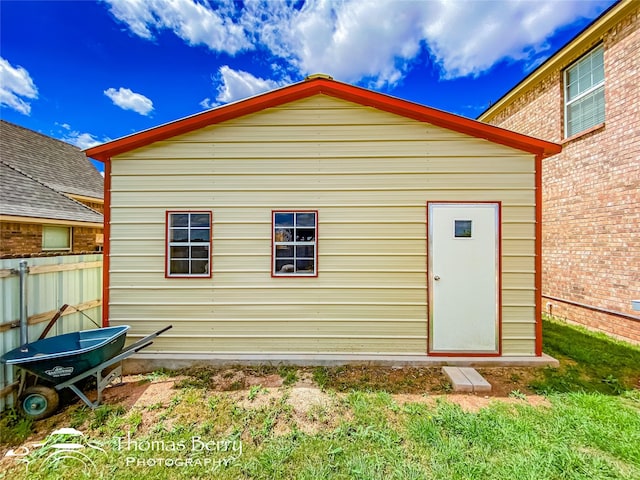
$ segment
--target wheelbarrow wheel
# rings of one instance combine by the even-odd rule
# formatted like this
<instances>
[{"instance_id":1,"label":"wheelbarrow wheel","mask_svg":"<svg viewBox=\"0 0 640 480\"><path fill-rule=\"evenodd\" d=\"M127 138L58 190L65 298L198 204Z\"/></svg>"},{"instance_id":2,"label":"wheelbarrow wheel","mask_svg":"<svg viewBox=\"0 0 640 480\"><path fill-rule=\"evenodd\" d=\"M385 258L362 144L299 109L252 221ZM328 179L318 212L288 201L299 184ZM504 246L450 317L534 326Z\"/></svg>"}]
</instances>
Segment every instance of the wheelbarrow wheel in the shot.
<instances>
[{"instance_id":1,"label":"wheelbarrow wheel","mask_svg":"<svg viewBox=\"0 0 640 480\"><path fill-rule=\"evenodd\" d=\"M59 396L55 389L40 385L26 388L20 399L20 404L25 414L30 418L34 420L42 419L51 415L57 410L59 403Z\"/></svg>"}]
</instances>

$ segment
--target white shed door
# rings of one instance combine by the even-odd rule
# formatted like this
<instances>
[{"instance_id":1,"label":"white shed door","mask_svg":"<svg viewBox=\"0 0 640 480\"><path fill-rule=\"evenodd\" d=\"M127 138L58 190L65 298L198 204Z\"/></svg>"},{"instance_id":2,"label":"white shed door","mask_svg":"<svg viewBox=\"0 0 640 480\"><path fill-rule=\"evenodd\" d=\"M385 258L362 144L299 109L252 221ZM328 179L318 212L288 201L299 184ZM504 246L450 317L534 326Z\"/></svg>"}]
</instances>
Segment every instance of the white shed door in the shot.
<instances>
[{"instance_id":1,"label":"white shed door","mask_svg":"<svg viewBox=\"0 0 640 480\"><path fill-rule=\"evenodd\" d=\"M429 261L429 300L430 322L429 353L496 354L499 350L498 336L499 322L499 243L500 239L499 220L499 205L495 203L461 204L452 203L429 203L428 209Z\"/></svg>"}]
</instances>

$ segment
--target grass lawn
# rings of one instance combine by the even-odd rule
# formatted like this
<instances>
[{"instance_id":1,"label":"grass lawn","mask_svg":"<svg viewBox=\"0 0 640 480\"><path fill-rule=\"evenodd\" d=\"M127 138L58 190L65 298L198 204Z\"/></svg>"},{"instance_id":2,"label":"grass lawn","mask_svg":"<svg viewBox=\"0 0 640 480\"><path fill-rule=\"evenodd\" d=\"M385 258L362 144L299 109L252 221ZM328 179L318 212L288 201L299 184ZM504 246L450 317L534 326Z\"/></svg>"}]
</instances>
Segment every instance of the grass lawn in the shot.
<instances>
[{"instance_id":1,"label":"grass lawn","mask_svg":"<svg viewBox=\"0 0 640 480\"><path fill-rule=\"evenodd\" d=\"M11 413L5 414L0 425L4 444L17 444L20 436L33 432L41 440L56 428L73 427L85 433L83 437L68 435L48 436L47 444L22 458L30 461L28 467L12 458L0 459L0 478L28 478L191 479L195 478L244 479L640 479L640 390L636 389L640 373L640 349L558 323L545 321L545 351L562 361L560 369L539 369L508 398L490 400L483 408L466 410L446 395L391 394L399 388L372 381L375 376L351 377L352 386L341 377L342 369L317 369L307 372L308 383L300 383L300 370L282 367L273 374L282 378L282 386L272 388L256 385L219 391L212 388L205 371L176 380L160 371L141 382L141 388L158 387L169 381L174 386L153 402L130 404L108 403L93 411L76 404L50 419L32 424ZM56 456L55 442L84 445L82 455ZM546 396L533 405L525 391L542 391Z\"/></svg>"},{"instance_id":2,"label":"grass lawn","mask_svg":"<svg viewBox=\"0 0 640 480\"><path fill-rule=\"evenodd\" d=\"M618 394L630 389L640 389L640 347L613 340L609 337L545 318L543 322L543 348L544 352L561 361L560 368L544 368L539 378L532 382L531 387L539 393L583 391L610 394Z\"/></svg>"}]
</instances>

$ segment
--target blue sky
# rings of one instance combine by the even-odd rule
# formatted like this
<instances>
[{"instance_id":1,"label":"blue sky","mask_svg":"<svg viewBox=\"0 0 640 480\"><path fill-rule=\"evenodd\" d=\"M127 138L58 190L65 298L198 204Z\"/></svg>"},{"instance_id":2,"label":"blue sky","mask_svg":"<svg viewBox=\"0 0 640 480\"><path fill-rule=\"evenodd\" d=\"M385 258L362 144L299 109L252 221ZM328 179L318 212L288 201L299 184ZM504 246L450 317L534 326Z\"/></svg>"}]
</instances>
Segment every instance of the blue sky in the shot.
<instances>
[{"instance_id":1,"label":"blue sky","mask_svg":"<svg viewBox=\"0 0 640 480\"><path fill-rule=\"evenodd\" d=\"M304 0L236 1L178 0L14 1L0 0L0 114L3 119L84 148L181 118L198 112L303 79L308 74L323 72L340 80L447 111L474 118L610 6L613 0L452 1L420 0Z\"/></svg>"}]
</instances>

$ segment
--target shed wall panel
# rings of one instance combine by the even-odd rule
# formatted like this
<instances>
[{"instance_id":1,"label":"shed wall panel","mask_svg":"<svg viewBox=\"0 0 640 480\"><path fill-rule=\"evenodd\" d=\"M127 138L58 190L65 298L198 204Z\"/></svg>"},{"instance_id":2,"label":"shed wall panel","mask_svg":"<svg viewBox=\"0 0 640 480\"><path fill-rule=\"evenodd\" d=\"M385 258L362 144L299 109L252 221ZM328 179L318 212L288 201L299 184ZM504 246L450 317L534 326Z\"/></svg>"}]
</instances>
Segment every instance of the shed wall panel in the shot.
<instances>
[{"instance_id":1,"label":"shed wall panel","mask_svg":"<svg viewBox=\"0 0 640 480\"><path fill-rule=\"evenodd\" d=\"M426 202L431 201L502 201L503 235L503 354L533 354L535 347L534 289L535 179L533 155L391 114L323 96L318 96L229 121L147 146L112 159L112 185L110 289L110 320L113 325L128 323L133 326L132 339L169 322L175 328L157 339L149 350L168 352L345 352L426 354L427 316L427 277ZM212 279L165 279L165 214L167 210L211 210L213 214ZM318 278L272 278L271 273L271 210L318 210Z\"/></svg>"}]
</instances>

